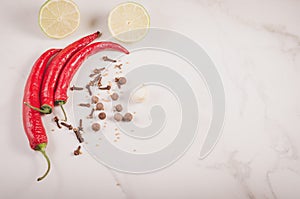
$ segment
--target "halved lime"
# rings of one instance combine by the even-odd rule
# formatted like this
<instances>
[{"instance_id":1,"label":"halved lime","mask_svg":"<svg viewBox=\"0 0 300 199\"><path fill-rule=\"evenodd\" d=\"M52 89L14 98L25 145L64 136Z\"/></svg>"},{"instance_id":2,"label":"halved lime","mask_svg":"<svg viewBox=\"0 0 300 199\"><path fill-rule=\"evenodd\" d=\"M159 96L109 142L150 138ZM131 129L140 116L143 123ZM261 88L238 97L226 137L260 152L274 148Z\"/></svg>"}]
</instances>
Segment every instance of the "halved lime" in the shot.
<instances>
[{"instance_id":1,"label":"halved lime","mask_svg":"<svg viewBox=\"0 0 300 199\"><path fill-rule=\"evenodd\" d=\"M73 1L69 0L48 0L47 2L43 4L40 10L39 15L39 24L44 33L48 36L52 38L60 39L65 37L69 35L75 31L78 27L80 22L80 15L79 10L77 6Z\"/></svg>"},{"instance_id":2,"label":"halved lime","mask_svg":"<svg viewBox=\"0 0 300 199\"><path fill-rule=\"evenodd\" d=\"M111 11L108 18L108 26L110 31L114 38L120 41L125 42L134 42L139 40L143 38L147 33L148 29L150 25L150 18L148 13L145 8L141 5L134 2L128 2L120 4Z\"/></svg>"}]
</instances>

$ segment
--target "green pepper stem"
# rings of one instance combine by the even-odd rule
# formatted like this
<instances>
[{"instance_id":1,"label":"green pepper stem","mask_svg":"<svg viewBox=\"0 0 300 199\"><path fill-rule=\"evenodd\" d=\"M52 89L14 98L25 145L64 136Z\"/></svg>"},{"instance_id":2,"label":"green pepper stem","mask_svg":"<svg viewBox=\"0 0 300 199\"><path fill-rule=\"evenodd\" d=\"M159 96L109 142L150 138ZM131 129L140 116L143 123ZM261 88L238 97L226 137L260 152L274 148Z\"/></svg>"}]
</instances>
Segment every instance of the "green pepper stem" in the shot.
<instances>
[{"instance_id":1,"label":"green pepper stem","mask_svg":"<svg viewBox=\"0 0 300 199\"><path fill-rule=\"evenodd\" d=\"M63 112L64 116L64 121L67 121L67 115L64 109L62 104L60 104L60 106Z\"/></svg>"},{"instance_id":2,"label":"green pepper stem","mask_svg":"<svg viewBox=\"0 0 300 199\"><path fill-rule=\"evenodd\" d=\"M49 108L41 109L33 106L26 102L24 102L25 105L32 109L42 113L47 114L51 113L51 110Z\"/></svg>"},{"instance_id":3,"label":"green pepper stem","mask_svg":"<svg viewBox=\"0 0 300 199\"><path fill-rule=\"evenodd\" d=\"M39 181L40 181L44 179L48 174L50 170L51 164L50 165L50 160L45 151L46 145L46 143L41 143L43 144L39 144L36 149L38 151L42 153L42 154L45 158L47 162L47 169L43 176L40 177L36 180Z\"/></svg>"}]
</instances>

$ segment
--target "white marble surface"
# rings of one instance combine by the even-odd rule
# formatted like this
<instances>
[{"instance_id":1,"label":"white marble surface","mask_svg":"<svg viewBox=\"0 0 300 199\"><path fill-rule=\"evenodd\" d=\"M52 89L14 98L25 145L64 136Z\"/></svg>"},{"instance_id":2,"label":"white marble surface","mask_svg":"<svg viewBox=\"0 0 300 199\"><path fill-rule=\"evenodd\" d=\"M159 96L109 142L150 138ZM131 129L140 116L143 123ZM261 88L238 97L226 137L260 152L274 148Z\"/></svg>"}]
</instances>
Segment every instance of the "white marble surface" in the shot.
<instances>
[{"instance_id":1,"label":"white marble surface","mask_svg":"<svg viewBox=\"0 0 300 199\"><path fill-rule=\"evenodd\" d=\"M217 199L221 198L258 199L300 199L300 164L299 160L300 138L300 94L299 90L300 80L300 1L294 0L243 0L187 0L137 1L144 5L151 15L151 26L171 29L183 33L203 46L214 61L223 79L227 98L227 116L222 137L212 153L204 160L199 159L200 135L184 157L168 168L158 172L144 175L135 175L119 173L109 170L97 162L85 152L82 156L75 157L70 154L78 142L72 136L65 132L50 133L48 152L52 159L53 166L50 174L45 181L38 183L34 179L44 171L45 163L40 154L30 150L21 122L21 107L23 87L32 64L39 54L49 47L64 46L80 36L99 28L104 32L104 36L109 37L106 20L109 10L120 1L74 0L80 7L82 16L79 31L64 40L54 40L46 38L40 30L37 23L37 13L43 1L28 0L24 1L1 1L0 12L1 32L0 30L1 46L0 51L2 62L0 70L1 80L0 89L3 95L0 99L1 113L0 122L1 130L0 198L117 198L144 198L196 198Z\"/></svg>"}]
</instances>

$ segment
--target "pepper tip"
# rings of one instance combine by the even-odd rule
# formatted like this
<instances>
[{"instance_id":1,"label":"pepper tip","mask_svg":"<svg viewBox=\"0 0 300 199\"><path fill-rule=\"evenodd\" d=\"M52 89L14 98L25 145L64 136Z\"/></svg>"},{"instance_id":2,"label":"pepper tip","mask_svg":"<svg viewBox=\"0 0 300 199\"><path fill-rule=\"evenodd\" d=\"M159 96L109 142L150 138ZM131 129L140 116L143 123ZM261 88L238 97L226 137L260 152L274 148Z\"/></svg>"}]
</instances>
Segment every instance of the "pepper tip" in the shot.
<instances>
[{"instance_id":1,"label":"pepper tip","mask_svg":"<svg viewBox=\"0 0 300 199\"><path fill-rule=\"evenodd\" d=\"M95 33L99 36L97 36L98 38L102 36L102 33L99 31L98 31Z\"/></svg>"}]
</instances>

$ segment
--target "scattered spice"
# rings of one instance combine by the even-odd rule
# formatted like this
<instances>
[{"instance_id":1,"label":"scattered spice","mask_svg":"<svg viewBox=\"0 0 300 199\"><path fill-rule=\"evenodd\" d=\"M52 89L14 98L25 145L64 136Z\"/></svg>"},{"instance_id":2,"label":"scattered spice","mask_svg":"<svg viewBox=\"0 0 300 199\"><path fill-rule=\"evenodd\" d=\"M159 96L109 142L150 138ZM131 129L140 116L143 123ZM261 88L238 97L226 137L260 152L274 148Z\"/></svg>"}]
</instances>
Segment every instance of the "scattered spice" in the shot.
<instances>
[{"instance_id":1,"label":"scattered spice","mask_svg":"<svg viewBox=\"0 0 300 199\"><path fill-rule=\"evenodd\" d=\"M101 127L99 123L93 123L91 127L94 132L95 130L95 132L100 130Z\"/></svg>"},{"instance_id":2,"label":"scattered spice","mask_svg":"<svg viewBox=\"0 0 300 199\"><path fill-rule=\"evenodd\" d=\"M123 108L121 104L119 104L115 106L115 110L118 112L120 112L124 109Z\"/></svg>"},{"instance_id":3,"label":"scattered spice","mask_svg":"<svg viewBox=\"0 0 300 199\"><path fill-rule=\"evenodd\" d=\"M92 109L88 117L89 118L93 118L93 114L95 110L96 109Z\"/></svg>"},{"instance_id":4,"label":"scattered spice","mask_svg":"<svg viewBox=\"0 0 300 199\"><path fill-rule=\"evenodd\" d=\"M119 65L115 65L114 68L117 68L121 70L121 68L123 64L117 64Z\"/></svg>"},{"instance_id":5,"label":"scattered spice","mask_svg":"<svg viewBox=\"0 0 300 199\"><path fill-rule=\"evenodd\" d=\"M114 62L118 62L115 60L111 59L106 56L104 56L101 58L105 61Z\"/></svg>"},{"instance_id":6,"label":"scattered spice","mask_svg":"<svg viewBox=\"0 0 300 199\"><path fill-rule=\"evenodd\" d=\"M114 115L114 119L117 121L121 121L123 118L123 116L119 113L115 113Z\"/></svg>"},{"instance_id":7,"label":"scattered spice","mask_svg":"<svg viewBox=\"0 0 300 199\"><path fill-rule=\"evenodd\" d=\"M81 146L79 145L75 151L74 149L74 155L76 156L82 154L81 150L80 152Z\"/></svg>"},{"instance_id":8,"label":"scattered spice","mask_svg":"<svg viewBox=\"0 0 300 199\"><path fill-rule=\"evenodd\" d=\"M63 126L67 127L69 130L73 130L73 128L71 124L68 124L64 122L59 123Z\"/></svg>"},{"instance_id":9,"label":"scattered spice","mask_svg":"<svg viewBox=\"0 0 300 199\"><path fill-rule=\"evenodd\" d=\"M80 103L79 106L86 107L88 107L88 109L91 105L88 103Z\"/></svg>"},{"instance_id":10,"label":"scattered spice","mask_svg":"<svg viewBox=\"0 0 300 199\"><path fill-rule=\"evenodd\" d=\"M56 116L53 118L55 123L56 123L58 128L62 128L59 123L59 120L57 116Z\"/></svg>"},{"instance_id":11,"label":"scattered spice","mask_svg":"<svg viewBox=\"0 0 300 199\"><path fill-rule=\"evenodd\" d=\"M103 68L97 69L97 68L93 70L93 73L88 76L91 77L92 77L102 72L105 68L104 66Z\"/></svg>"},{"instance_id":12,"label":"scattered spice","mask_svg":"<svg viewBox=\"0 0 300 199\"><path fill-rule=\"evenodd\" d=\"M121 77L118 79L118 83L121 85L122 85L126 84L127 80L125 77Z\"/></svg>"},{"instance_id":13,"label":"scattered spice","mask_svg":"<svg viewBox=\"0 0 300 199\"><path fill-rule=\"evenodd\" d=\"M101 77L98 79L97 86L100 87L102 86L102 82L100 81L102 81L102 77Z\"/></svg>"},{"instance_id":14,"label":"scattered spice","mask_svg":"<svg viewBox=\"0 0 300 199\"><path fill-rule=\"evenodd\" d=\"M90 86L94 86L96 82L100 80L101 82L102 76L101 74L98 74L94 79L89 82L89 83Z\"/></svg>"},{"instance_id":15,"label":"scattered spice","mask_svg":"<svg viewBox=\"0 0 300 199\"><path fill-rule=\"evenodd\" d=\"M90 78L91 76L91 78L95 76L96 74L97 76L97 73L93 73L89 75Z\"/></svg>"},{"instance_id":16,"label":"scattered spice","mask_svg":"<svg viewBox=\"0 0 300 199\"><path fill-rule=\"evenodd\" d=\"M106 67L103 67L99 69L95 69L92 71L96 74L98 74L102 72L105 68Z\"/></svg>"},{"instance_id":17,"label":"scattered spice","mask_svg":"<svg viewBox=\"0 0 300 199\"><path fill-rule=\"evenodd\" d=\"M86 88L88 91L90 96L92 96L92 92L90 86L92 85L88 84L87 83Z\"/></svg>"},{"instance_id":18,"label":"scattered spice","mask_svg":"<svg viewBox=\"0 0 300 199\"><path fill-rule=\"evenodd\" d=\"M101 74L99 74L91 81L94 83L98 81L100 80L98 79L102 79L102 78Z\"/></svg>"},{"instance_id":19,"label":"scattered spice","mask_svg":"<svg viewBox=\"0 0 300 199\"><path fill-rule=\"evenodd\" d=\"M119 89L122 87L120 86L126 84L127 81L125 77L117 77L115 78L115 82L116 82Z\"/></svg>"},{"instance_id":20,"label":"scattered spice","mask_svg":"<svg viewBox=\"0 0 300 199\"><path fill-rule=\"evenodd\" d=\"M80 143L84 142L84 140L80 132L79 128L73 128L73 132L75 133L76 137L79 142Z\"/></svg>"},{"instance_id":21,"label":"scattered spice","mask_svg":"<svg viewBox=\"0 0 300 199\"><path fill-rule=\"evenodd\" d=\"M74 85L71 87L70 88L71 91L77 90L80 91L78 90L83 90L85 88L79 87L77 87Z\"/></svg>"},{"instance_id":22,"label":"scattered spice","mask_svg":"<svg viewBox=\"0 0 300 199\"><path fill-rule=\"evenodd\" d=\"M110 90L112 88L110 87L112 86L108 85L105 87L99 87L100 90Z\"/></svg>"},{"instance_id":23,"label":"scattered spice","mask_svg":"<svg viewBox=\"0 0 300 199\"><path fill-rule=\"evenodd\" d=\"M92 104L94 104L98 103L99 99L97 96L92 96L91 101Z\"/></svg>"},{"instance_id":24,"label":"scattered spice","mask_svg":"<svg viewBox=\"0 0 300 199\"><path fill-rule=\"evenodd\" d=\"M104 106L103 103L100 102L96 104L96 110L104 110Z\"/></svg>"},{"instance_id":25,"label":"scattered spice","mask_svg":"<svg viewBox=\"0 0 300 199\"><path fill-rule=\"evenodd\" d=\"M111 96L111 99L115 101L118 100L119 96L118 94L114 92Z\"/></svg>"},{"instance_id":26,"label":"scattered spice","mask_svg":"<svg viewBox=\"0 0 300 199\"><path fill-rule=\"evenodd\" d=\"M129 122L133 119L133 115L130 113L126 113L123 118L123 121Z\"/></svg>"},{"instance_id":27,"label":"scattered spice","mask_svg":"<svg viewBox=\"0 0 300 199\"><path fill-rule=\"evenodd\" d=\"M79 121L79 125L78 130L81 131L83 130L83 122L81 118Z\"/></svg>"},{"instance_id":28,"label":"scattered spice","mask_svg":"<svg viewBox=\"0 0 300 199\"><path fill-rule=\"evenodd\" d=\"M100 112L98 116L100 120L104 120L106 117L106 113L104 112Z\"/></svg>"}]
</instances>

